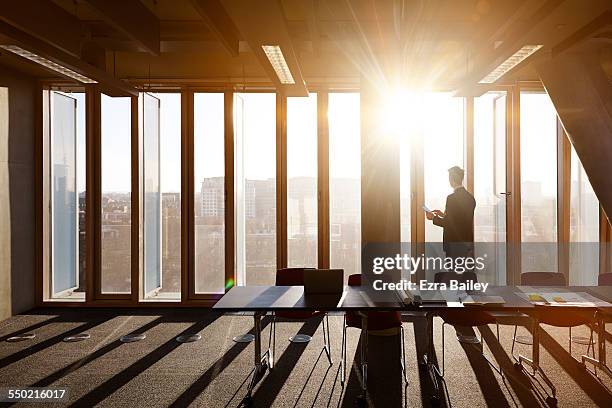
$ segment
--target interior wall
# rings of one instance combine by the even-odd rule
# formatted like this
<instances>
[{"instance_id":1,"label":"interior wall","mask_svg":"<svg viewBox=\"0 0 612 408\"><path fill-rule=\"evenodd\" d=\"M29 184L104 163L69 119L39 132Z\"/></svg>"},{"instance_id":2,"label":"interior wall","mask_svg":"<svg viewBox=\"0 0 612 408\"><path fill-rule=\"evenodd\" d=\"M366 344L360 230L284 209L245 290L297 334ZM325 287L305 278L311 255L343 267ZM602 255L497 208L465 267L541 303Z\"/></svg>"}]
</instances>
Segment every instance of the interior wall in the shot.
<instances>
[{"instance_id":1,"label":"interior wall","mask_svg":"<svg viewBox=\"0 0 612 408\"><path fill-rule=\"evenodd\" d=\"M19 73L0 66L0 320L32 308L35 304L35 181L34 173L35 123L35 107L36 85L34 80Z\"/></svg>"}]
</instances>

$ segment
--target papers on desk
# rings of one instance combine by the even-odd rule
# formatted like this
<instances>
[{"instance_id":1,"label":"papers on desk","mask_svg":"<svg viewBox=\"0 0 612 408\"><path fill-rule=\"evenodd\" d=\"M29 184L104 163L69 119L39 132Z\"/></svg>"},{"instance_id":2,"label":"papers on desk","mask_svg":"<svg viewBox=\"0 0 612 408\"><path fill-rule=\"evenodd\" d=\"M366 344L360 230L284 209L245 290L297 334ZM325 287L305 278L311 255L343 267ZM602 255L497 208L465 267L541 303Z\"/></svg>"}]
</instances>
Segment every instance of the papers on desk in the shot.
<instances>
[{"instance_id":1,"label":"papers on desk","mask_svg":"<svg viewBox=\"0 0 612 408\"><path fill-rule=\"evenodd\" d=\"M516 294L536 305L565 306L569 306L594 307L598 300L592 296L585 292L572 292L568 291L564 292L557 292L542 290L530 287L521 287L522 292Z\"/></svg>"},{"instance_id":2,"label":"papers on desk","mask_svg":"<svg viewBox=\"0 0 612 408\"><path fill-rule=\"evenodd\" d=\"M464 306L472 306L493 305L497 305L504 304L505 302L504 298L500 296L476 295L469 295L461 301Z\"/></svg>"}]
</instances>

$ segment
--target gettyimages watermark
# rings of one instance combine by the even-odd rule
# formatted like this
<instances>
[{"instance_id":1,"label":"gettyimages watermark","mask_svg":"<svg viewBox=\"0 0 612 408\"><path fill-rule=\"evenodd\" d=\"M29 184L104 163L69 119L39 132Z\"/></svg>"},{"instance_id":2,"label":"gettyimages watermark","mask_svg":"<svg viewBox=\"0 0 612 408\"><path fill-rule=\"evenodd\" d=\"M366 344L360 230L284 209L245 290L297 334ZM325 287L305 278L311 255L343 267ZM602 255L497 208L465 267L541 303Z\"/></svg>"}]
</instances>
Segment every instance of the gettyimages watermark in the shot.
<instances>
[{"instance_id":1,"label":"gettyimages watermark","mask_svg":"<svg viewBox=\"0 0 612 408\"><path fill-rule=\"evenodd\" d=\"M597 284L598 262L599 253L603 250L612 253L612 248L603 246L599 243L531 243L511 244L503 242L468 243L448 243L435 242L418 244L404 243L368 243L362 249L362 286L382 298L389 296L395 297L398 291L454 291L467 292L474 291L485 292L491 286L520 285L520 276L510 276L508 265L514 262L522 270L550 270L555 268L561 255L565 253L570 260L570 274L573 267L579 272L582 284ZM583 271L593 271L589 274Z\"/></svg>"}]
</instances>

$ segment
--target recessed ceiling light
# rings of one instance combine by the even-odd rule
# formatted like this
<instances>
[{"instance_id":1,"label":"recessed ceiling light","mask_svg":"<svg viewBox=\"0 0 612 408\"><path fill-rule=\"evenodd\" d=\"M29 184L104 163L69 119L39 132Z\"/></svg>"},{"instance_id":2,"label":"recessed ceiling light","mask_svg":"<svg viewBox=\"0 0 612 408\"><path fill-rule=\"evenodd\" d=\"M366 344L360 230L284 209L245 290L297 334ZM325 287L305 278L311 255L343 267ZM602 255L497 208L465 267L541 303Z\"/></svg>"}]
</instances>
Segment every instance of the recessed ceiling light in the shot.
<instances>
[{"instance_id":1,"label":"recessed ceiling light","mask_svg":"<svg viewBox=\"0 0 612 408\"><path fill-rule=\"evenodd\" d=\"M531 55L540 49L544 45L525 45L502 63L499 65L492 71L479 81L480 84L488 84L496 82L496 81Z\"/></svg>"},{"instance_id":2,"label":"recessed ceiling light","mask_svg":"<svg viewBox=\"0 0 612 408\"><path fill-rule=\"evenodd\" d=\"M97 83L98 82L80 74L70 69L31 52L23 49L21 47L13 45L0 45L1 48L41 65L58 73L76 80L77 81L82 83L91 84Z\"/></svg>"},{"instance_id":3,"label":"recessed ceiling light","mask_svg":"<svg viewBox=\"0 0 612 408\"><path fill-rule=\"evenodd\" d=\"M262 48L278 77L282 85L283 84L296 84L284 57L280 46L276 45L262 45Z\"/></svg>"}]
</instances>

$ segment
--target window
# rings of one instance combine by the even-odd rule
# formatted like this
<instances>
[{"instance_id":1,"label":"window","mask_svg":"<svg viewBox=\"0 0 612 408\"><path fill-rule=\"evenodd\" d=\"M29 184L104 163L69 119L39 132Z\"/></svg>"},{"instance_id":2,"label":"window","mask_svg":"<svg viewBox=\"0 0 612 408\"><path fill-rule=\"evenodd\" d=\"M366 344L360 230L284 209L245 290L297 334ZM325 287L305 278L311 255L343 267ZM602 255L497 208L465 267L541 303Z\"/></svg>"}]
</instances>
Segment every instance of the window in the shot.
<instances>
[{"instance_id":1,"label":"window","mask_svg":"<svg viewBox=\"0 0 612 408\"><path fill-rule=\"evenodd\" d=\"M317 174L317 94L310 94L308 98L300 97L287 97L287 205L288 267L317 267L318 263L317 254L317 211L318 207Z\"/></svg>"},{"instance_id":2,"label":"window","mask_svg":"<svg viewBox=\"0 0 612 408\"><path fill-rule=\"evenodd\" d=\"M102 181L101 248L101 293L131 293L131 99L127 97L110 97L102 94L101 107L101 177Z\"/></svg>"},{"instance_id":3,"label":"window","mask_svg":"<svg viewBox=\"0 0 612 408\"><path fill-rule=\"evenodd\" d=\"M140 108L139 112L140 118L140 127L142 135L142 178L140 187L143 193L142 195L143 221L141 226L143 239L143 275L144 293L146 298L155 297L161 288L161 210L160 169L160 136L159 119L160 103L159 99L148 93L141 93L139 99Z\"/></svg>"},{"instance_id":4,"label":"window","mask_svg":"<svg viewBox=\"0 0 612 408\"><path fill-rule=\"evenodd\" d=\"M480 279L491 283L500 284L506 284L506 186L506 92L489 92L475 99L474 106L474 194L476 202L474 225L474 235L476 256L482 256L485 260L486 269Z\"/></svg>"},{"instance_id":5,"label":"window","mask_svg":"<svg viewBox=\"0 0 612 408\"><path fill-rule=\"evenodd\" d=\"M558 271L557 243L557 117L553 104L546 93L526 92L521 92L520 107L520 147L521 191L521 210L522 272L540 271L553 272Z\"/></svg>"},{"instance_id":6,"label":"window","mask_svg":"<svg viewBox=\"0 0 612 408\"><path fill-rule=\"evenodd\" d=\"M223 293L225 286L225 211L224 128L224 93L195 93L194 98L194 185L195 239L195 293Z\"/></svg>"},{"instance_id":7,"label":"window","mask_svg":"<svg viewBox=\"0 0 612 408\"><path fill-rule=\"evenodd\" d=\"M234 101L235 162L236 248L237 285L271 285L275 284L276 264L276 93L236 93Z\"/></svg>"},{"instance_id":8,"label":"window","mask_svg":"<svg viewBox=\"0 0 612 408\"><path fill-rule=\"evenodd\" d=\"M50 93L50 148L51 206L51 280L50 285L51 297L66 300L85 300L85 295L85 154L85 127L84 123L85 107L85 98L83 93L66 94L54 91Z\"/></svg>"},{"instance_id":9,"label":"window","mask_svg":"<svg viewBox=\"0 0 612 408\"><path fill-rule=\"evenodd\" d=\"M161 148L160 155L161 177L161 252L162 270L161 289L158 295L174 299L180 299L181 287L181 143L181 95L177 93L159 93L154 95L160 100L160 142Z\"/></svg>"},{"instance_id":10,"label":"window","mask_svg":"<svg viewBox=\"0 0 612 408\"><path fill-rule=\"evenodd\" d=\"M155 94L143 93L140 98L140 115L143 144L142 175L141 188L143 192L143 246L144 290L145 298L151 300L180 300L181 286L181 197L180 193L181 173L181 96L177 93L163 93Z\"/></svg>"},{"instance_id":11,"label":"window","mask_svg":"<svg viewBox=\"0 0 612 408\"><path fill-rule=\"evenodd\" d=\"M360 95L356 93L330 93L328 105L329 141L329 175L330 215L330 267L344 269L345 281L350 274L361 273L361 157L360 134Z\"/></svg>"},{"instance_id":12,"label":"window","mask_svg":"<svg viewBox=\"0 0 612 408\"><path fill-rule=\"evenodd\" d=\"M576 151L571 147L571 175L570 198L570 256L569 260L570 268L570 285L597 285L599 270L599 203Z\"/></svg>"},{"instance_id":13,"label":"window","mask_svg":"<svg viewBox=\"0 0 612 408\"><path fill-rule=\"evenodd\" d=\"M464 99L453 97L444 93L428 93L423 96L422 103L422 111L420 115L424 145L424 177L425 203L429 208L444 210L447 196L452 192L448 179L448 169L455 165L465 169L464 162ZM425 227L425 242L442 242L442 229L428 220Z\"/></svg>"}]
</instances>

